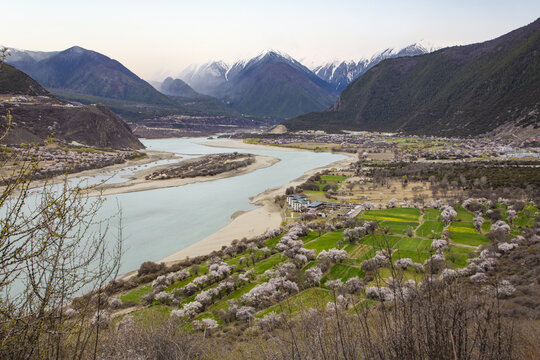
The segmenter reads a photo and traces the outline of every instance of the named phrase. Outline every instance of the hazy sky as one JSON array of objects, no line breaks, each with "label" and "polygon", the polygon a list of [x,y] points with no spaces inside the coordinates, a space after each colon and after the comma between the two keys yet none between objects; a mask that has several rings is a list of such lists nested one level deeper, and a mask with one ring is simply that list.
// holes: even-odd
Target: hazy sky
[{"label": "hazy sky", "polygon": [[402,46],[423,40],[438,46],[473,43],[490,39],[534,21],[540,14],[540,0],[501,1],[497,0],[376,0],[346,0],[342,1],[298,0],[247,1],[243,0],[106,0],[81,1],[75,0],[0,0],[1,22],[0,44],[17,48],[43,51],[62,50],[74,45],[97,51],[119,61],[140,76],[148,80],[160,80],[166,75],[178,73],[189,64],[221,59],[228,62],[256,55],[266,49],[277,49],[307,63],[339,59],[360,59],[388,47]]}]

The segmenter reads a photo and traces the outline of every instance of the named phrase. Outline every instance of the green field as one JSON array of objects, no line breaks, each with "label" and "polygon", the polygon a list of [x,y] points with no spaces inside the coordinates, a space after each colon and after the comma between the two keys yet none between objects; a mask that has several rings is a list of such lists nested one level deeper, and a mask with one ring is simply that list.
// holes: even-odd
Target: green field
[{"label": "green field", "polygon": [[153,288],[149,285],[145,285],[135,289],[120,297],[121,302],[131,302],[140,303],[140,298],[145,295],[151,292]]},{"label": "green field", "polygon": [[418,228],[419,223],[417,222],[413,222],[393,221],[383,221],[379,223],[379,227],[382,229],[388,229],[389,233],[396,234],[406,234],[409,227],[410,226],[414,233],[414,229]]},{"label": "green field", "polygon": [[434,209],[424,209],[424,214],[423,219],[426,220],[438,220],[439,217],[442,212],[442,210]]},{"label": "green field", "polygon": [[432,237],[436,238],[440,237],[445,225],[443,222],[435,221],[425,221],[416,231],[416,235],[421,237],[432,238]]},{"label": "green field", "polygon": [[306,243],[305,248],[310,249],[316,250],[317,255],[323,250],[327,250],[338,247],[338,240],[344,244],[346,243],[343,238],[342,231],[333,232],[327,233],[316,239],[308,243]]},{"label": "green field", "polygon": [[453,263],[457,267],[463,267],[467,266],[466,258],[469,258],[469,254],[473,252],[472,249],[459,246],[452,245],[448,246],[445,252],[445,257]]},{"label": "green field", "polygon": [[420,210],[415,208],[392,208],[394,209],[376,210],[367,210],[362,213],[359,217],[369,220],[385,220],[390,221],[413,222],[418,222],[420,215]]},{"label": "green field", "polygon": [[259,262],[254,266],[253,270],[255,274],[262,274],[267,270],[271,269],[273,267],[277,264],[283,261],[281,253],[277,253]]},{"label": "green field", "polygon": [[255,317],[262,317],[271,312],[282,313],[282,312],[289,313],[297,313],[303,310],[306,310],[310,308],[317,308],[324,307],[328,302],[332,300],[332,292],[328,290],[320,288],[309,288],[277,304],[267,308],[257,313]]},{"label": "green field", "polygon": [[248,292],[260,283],[256,282],[252,282],[238,289],[216,302],[208,308],[208,311],[227,309],[229,306],[229,300],[232,300],[240,298],[243,295]]},{"label": "green field", "polygon": [[457,213],[457,219],[461,220],[462,221],[472,221],[474,217],[474,214],[468,211],[460,205],[456,205],[455,208],[455,209]]},{"label": "green field", "polygon": [[362,278],[364,277],[364,271],[358,267],[350,266],[343,264],[335,264],[330,270],[326,276],[322,280],[323,284],[324,283],[329,280],[333,280],[340,279],[344,282],[350,278],[357,276],[357,277]]},{"label": "green field", "polygon": [[449,227],[450,235],[449,237],[451,241],[460,244],[468,245],[473,246],[477,246],[487,244],[489,241],[484,235],[480,234],[476,231],[474,226],[472,222],[452,222]]}]

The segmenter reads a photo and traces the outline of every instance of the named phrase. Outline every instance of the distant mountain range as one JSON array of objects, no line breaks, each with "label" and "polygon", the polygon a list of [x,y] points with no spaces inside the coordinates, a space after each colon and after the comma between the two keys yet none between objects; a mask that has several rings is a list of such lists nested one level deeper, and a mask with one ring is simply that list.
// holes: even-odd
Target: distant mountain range
[{"label": "distant mountain range", "polygon": [[159,89],[163,93],[167,95],[188,98],[195,98],[201,96],[181,79],[173,79],[172,77],[168,77],[160,84]]},{"label": "distant mountain range", "polygon": [[74,105],[58,99],[53,96],[33,79],[21,71],[5,63],[1,67],[0,76],[0,94],[9,95],[0,104],[0,122],[5,125],[5,116],[9,110],[13,118],[12,128],[2,142],[10,144],[18,144],[28,142],[41,142],[51,136],[69,143],[73,141],[85,145],[118,149],[141,149],[145,147],[133,134],[125,122],[103,105],[90,106],[84,105]]},{"label": "distant mountain range", "polygon": [[117,61],[99,53],[76,46],[57,52],[37,52],[13,51],[5,61],[31,76],[47,89],[57,89],[61,91],[68,91],[85,95],[152,104],[169,105],[175,105],[169,98],[155,89],[145,81],[140,78]]},{"label": "distant mountain range", "polygon": [[519,126],[539,126],[540,102],[540,19],[530,24],[493,40],[471,45],[450,47],[423,55],[384,60],[367,71],[345,89],[329,111],[311,113],[283,122],[289,130],[320,129],[329,131],[352,130],[386,131],[422,134],[467,136],[484,133],[510,123]]},{"label": "distant mountain range", "polygon": [[421,55],[436,50],[433,46],[417,43],[401,48],[388,48],[375,54],[369,59],[362,59],[358,61],[336,61],[313,67],[313,72],[322,79],[333,85],[335,90],[340,92],[353,81],[368,70],[383,60],[392,58]]},{"label": "distant mountain range", "polygon": [[266,51],[254,58],[229,65],[222,61],[209,62],[199,66],[189,66],[178,75],[196,91],[222,99],[233,108],[243,113],[280,118],[288,118],[312,111],[325,109],[331,105],[341,90],[371,67],[386,58],[418,55],[432,50],[417,43],[402,49],[387,49],[375,55],[369,60],[330,63],[315,67],[311,70],[290,56],[273,50]]},{"label": "distant mountain range", "polygon": [[251,116],[276,119],[286,119],[310,112],[323,110],[331,106],[343,88],[351,81],[384,58],[416,55],[430,50],[418,45],[414,45],[401,49],[386,49],[368,60],[338,64],[334,63],[316,67],[314,72],[288,55],[275,51],[266,51],[254,58],[228,65],[221,60],[187,68],[176,78],[169,77],[159,84],[144,81],[117,61],[99,53],[76,46],[63,51],[47,52],[12,50],[7,62],[27,73],[55,95],[73,101],[88,103],[103,103],[128,120],[135,121],[162,116],[184,114],[194,116],[204,115]]},{"label": "distant mountain range", "polygon": [[239,61],[230,66],[221,61],[210,62],[199,66],[190,66],[178,75],[198,92],[216,97],[223,100],[232,108],[242,113],[260,116],[264,116],[284,119],[310,111],[323,109],[332,104],[337,94],[333,91],[332,86],[318,77],[306,67],[286,54],[271,50],[263,52],[258,56],[246,61]]},{"label": "distant mountain range", "polygon": [[135,121],[172,115],[200,116],[205,115],[230,115],[236,113],[219,100],[199,95],[180,79],[169,78],[155,87],[140,78],[120,63],[102,54],[76,46],[63,51],[47,52],[41,52],[11,49],[6,62],[29,74],[56,96],[72,101],[77,101],[88,104],[93,103],[101,103],[106,105],[116,113],[128,120]]}]

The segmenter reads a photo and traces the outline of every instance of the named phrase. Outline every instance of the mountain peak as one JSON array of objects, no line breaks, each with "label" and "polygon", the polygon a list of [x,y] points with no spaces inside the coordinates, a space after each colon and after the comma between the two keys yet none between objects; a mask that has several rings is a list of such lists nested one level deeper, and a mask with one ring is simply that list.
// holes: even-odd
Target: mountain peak
[{"label": "mountain peak", "polygon": [[285,53],[278,50],[272,49],[266,49],[254,58],[257,59],[262,59],[266,57],[275,58],[282,58],[286,59],[290,61],[294,61],[294,59],[289,55]]}]

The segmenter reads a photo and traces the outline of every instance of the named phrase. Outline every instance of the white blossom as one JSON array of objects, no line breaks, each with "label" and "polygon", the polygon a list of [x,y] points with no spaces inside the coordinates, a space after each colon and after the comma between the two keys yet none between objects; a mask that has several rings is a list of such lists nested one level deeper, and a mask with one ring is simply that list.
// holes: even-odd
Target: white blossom
[{"label": "white blossom", "polygon": [[402,258],[400,259],[399,259],[394,262],[394,266],[401,269],[406,270],[408,267],[413,265],[413,263],[412,259],[408,258]]},{"label": "white blossom", "polygon": [[511,296],[516,290],[514,286],[507,280],[502,280],[498,285],[497,290],[498,296],[503,298]]},{"label": "white blossom", "polygon": [[511,243],[503,242],[505,243],[500,243],[497,248],[498,248],[499,251],[506,252],[510,251],[518,246],[516,243]]},{"label": "white blossom", "polygon": [[470,282],[477,283],[483,283],[488,281],[488,278],[486,274],[480,272],[473,275],[469,277]]}]

